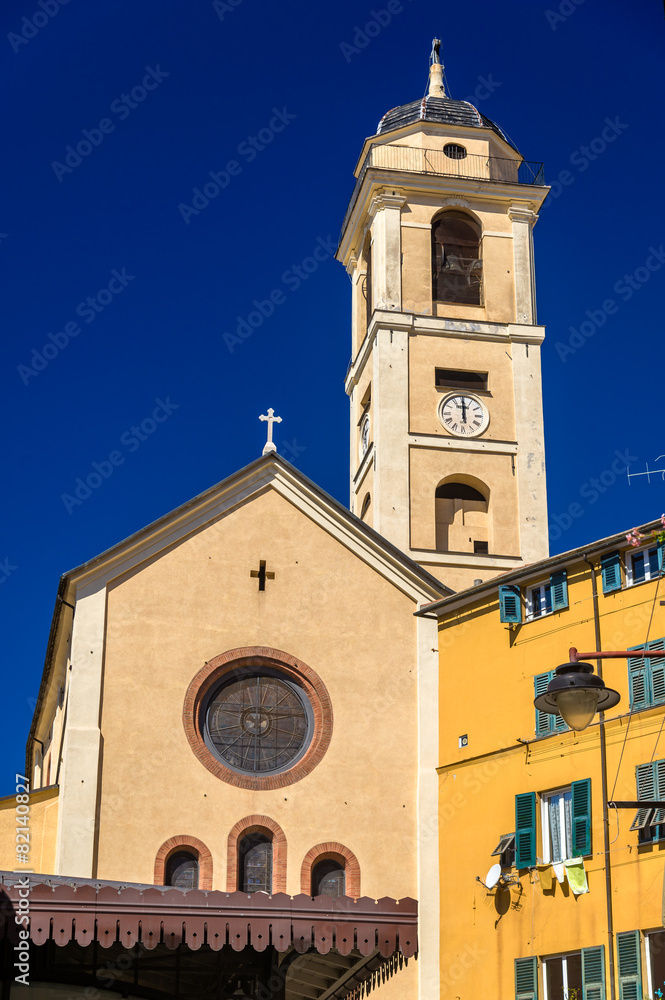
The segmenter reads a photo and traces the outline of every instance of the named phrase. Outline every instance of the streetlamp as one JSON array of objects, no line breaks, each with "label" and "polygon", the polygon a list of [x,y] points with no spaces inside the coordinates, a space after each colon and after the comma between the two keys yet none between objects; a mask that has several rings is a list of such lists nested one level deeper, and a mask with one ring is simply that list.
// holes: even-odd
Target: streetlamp
[{"label": "streetlamp", "polygon": [[619,702],[620,696],[618,692],[605,686],[603,679],[593,672],[592,664],[584,662],[584,658],[622,657],[626,658],[634,656],[637,651],[628,651],[603,653],[598,652],[578,654],[577,649],[573,647],[569,650],[570,662],[559,665],[545,692],[535,698],[534,705],[538,710],[551,714],[560,714],[566,724],[573,730],[581,731],[587,728],[597,711],[604,711],[613,707]]}]

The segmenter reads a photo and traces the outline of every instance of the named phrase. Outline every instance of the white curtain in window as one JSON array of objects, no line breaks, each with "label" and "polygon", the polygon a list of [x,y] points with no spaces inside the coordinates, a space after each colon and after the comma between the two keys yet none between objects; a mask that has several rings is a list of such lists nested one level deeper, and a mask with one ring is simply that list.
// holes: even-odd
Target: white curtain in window
[{"label": "white curtain in window", "polygon": [[550,797],[548,803],[548,815],[550,834],[551,853],[550,860],[554,862],[560,862],[572,856],[572,791],[566,791]]},{"label": "white curtain in window", "polygon": [[562,833],[561,826],[561,797],[558,795],[552,795],[549,800],[549,820],[551,847],[551,862],[559,862],[563,860],[561,838]]},{"label": "white curtain in window", "polygon": [[564,804],[565,826],[565,845],[564,859],[571,858],[573,854],[572,843],[573,845],[572,830],[572,791],[568,791],[563,794]]}]

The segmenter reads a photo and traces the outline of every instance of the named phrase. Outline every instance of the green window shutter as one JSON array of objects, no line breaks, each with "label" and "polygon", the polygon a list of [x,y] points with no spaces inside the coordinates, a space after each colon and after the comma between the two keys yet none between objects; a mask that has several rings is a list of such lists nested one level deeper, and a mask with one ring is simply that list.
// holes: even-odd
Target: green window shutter
[{"label": "green window shutter", "polygon": [[655,772],[653,763],[650,763],[636,766],[636,774],[637,794],[638,800],[652,800],[656,798]]},{"label": "green window shutter", "polygon": [[568,598],[567,575],[566,568],[551,575],[550,581],[552,604],[552,610],[555,611],[564,609],[568,607]]},{"label": "green window shutter", "polygon": [[515,842],[516,853],[515,858],[515,866],[519,869],[536,866],[536,799],[535,792],[515,795],[515,827],[516,831]]},{"label": "green window shutter", "polygon": [[520,587],[513,585],[504,585],[499,587],[500,615],[500,621],[503,623],[521,623],[522,619],[521,596]]},{"label": "green window shutter", "polygon": [[633,931],[616,934],[616,939],[618,962],[618,969],[620,993],[620,1000],[642,1000],[640,937],[640,931]]},{"label": "green window shutter", "polygon": [[621,589],[622,585],[620,557],[620,553],[616,551],[604,555],[601,559],[602,585],[603,593],[606,594]]},{"label": "green window shutter", "polygon": [[585,779],[572,783],[572,838],[574,855],[582,857],[591,854],[591,779]]},{"label": "green window shutter", "polygon": [[516,1000],[537,1000],[537,957],[515,959],[515,994]]},{"label": "green window shutter", "polygon": [[[648,657],[651,689],[651,704],[659,704],[665,702],[665,657]],[[649,650],[663,650],[665,644],[663,639],[658,639],[648,643]]]},{"label": "green window shutter", "polygon": [[[554,722],[554,728],[556,732],[568,731],[568,727],[559,713],[558,712],[555,716],[551,716]],[[552,672],[552,676],[554,676],[554,672]]]},{"label": "green window shutter", "polygon": [[[553,731],[554,716],[548,713],[536,709],[536,735],[539,736],[545,735]],[[553,671],[544,673],[534,676],[534,688],[536,697],[545,692],[549,683],[553,676]]]},{"label": "green window shutter", "polygon": [[605,1000],[605,975],[604,946],[582,949],[581,953],[582,959],[582,966],[583,1000]]},{"label": "green window shutter", "polygon": [[660,540],[657,544],[658,566],[659,571],[662,575],[663,571],[663,560],[664,542]]},{"label": "green window shutter", "polygon": [[648,658],[635,657],[628,659],[630,703],[630,708],[634,710],[643,708],[651,703],[649,677],[649,662]]},{"label": "green window shutter", "polygon": [[[655,798],[665,802],[665,760],[660,760],[652,763],[654,775],[655,793]],[[655,824],[665,824],[665,808],[655,809],[653,820]]]}]

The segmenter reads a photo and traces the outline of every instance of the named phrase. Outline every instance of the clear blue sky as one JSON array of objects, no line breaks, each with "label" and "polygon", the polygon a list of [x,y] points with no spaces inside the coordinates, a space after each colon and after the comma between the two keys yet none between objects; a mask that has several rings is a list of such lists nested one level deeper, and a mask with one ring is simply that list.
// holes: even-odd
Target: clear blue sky
[{"label": "clear blue sky", "polygon": [[[338,499],[347,503],[348,410],[342,382],[350,352],[350,286],[343,268],[329,256],[299,286],[294,266],[337,238],[361,144],[387,109],[423,96],[432,35],[440,35],[451,96],[472,99],[507,131],[527,159],[544,160],[547,182],[565,178],[535,230],[539,320],[548,327],[542,362],[553,552],[563,550],[659,516],[665,506],[665,481],[627,478],[618,455],[628,454],[635,472],[665,453],[662,411],[663,165],[665,158],[662,121],[663,13],[658,0],[599,0],[544,2],[441,4],[426,0],[392,0],[389,24],[382,3],[239,0],[95,0],[4,0],[1,21],[4,156],[0,248],[2,263],[4,476],[1,605],[3,616],[3,724],[0,733],[0,791],[10,793],[15,770],[21,770],[59,576],[258,457],[266,434],[257,417],[271,405],[284,419],[275,436],[281,452]],[[225,336],[275,291],[278,304],[250,336],[229,350]],[[210,171],[221,174],[225,189],[193,215],[193,190],[211,182]],[[95,462],[108,476],[79,504],[61,499],[94,471]],[[383,25],[357,35],[378,10]],[[566,527],[565,511],[576,502],[582,512]],[[130,429],[145,422],[142,441]]]}]

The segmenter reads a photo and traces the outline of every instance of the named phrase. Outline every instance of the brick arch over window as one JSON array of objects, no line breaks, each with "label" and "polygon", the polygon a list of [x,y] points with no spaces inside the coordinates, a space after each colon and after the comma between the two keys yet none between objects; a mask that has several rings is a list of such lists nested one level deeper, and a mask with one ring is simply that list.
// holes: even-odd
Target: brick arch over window
[{"label": "brick arch over window", "polygon": [[359,898],[361,894],[361,876],[359,863],[354,853],[340,843],[334,842],[324,842],[310,849],[305,856],[301,868],[301,893],[311,895],[312,870],[318,861],[333,858],[343,863],[345,872],[345,895],[355,898]]},{"label": "brick arch over window", "polygon": [[[205,664],[191,681],[186,694],[182,717],[186,736],[194,753],[202,764],[218,778],[237,787],[259,790],[275,789],[297,782],[310,773],[322,759],[328,748],[332,736],[333,716],[331,700],[323,682],[312,668],[291,654],[269,647],[241,647],[221,654]],[[208,692],[235,671],[247,668],[260,670],[263,666],[272,669],[302,688],[310,702],[313,715],[313,732],[310,744],[301,759],[287,770],[274,774],[256,775],[236,772],[225,766],[221,760],[212,754],[205,742],[202,727],[201,710]]]},{"label": "brick arch over window", "polygon": [[212,855],[204,843],[197,838],[189,835],[179,835],[170,838],[160,847],[155,858],[154,873],[154,885],[165,885],[167,863],[170,856],[178,851],[188,851],[194,854],[197,858],[199,866],[199,890],[212,890],[212,882],[213,870]]},{"label": "brick arch over window", "polygon": [[233,892],[238,891],[238,844],[242,837],[251,833],[263,833],[271,839],[272,845],[272,893],[286,892],[286,869],[287,843],[285,835],[280,826],[269,817],[262,815],[251,815],[237,822],[231,830],[229,834],[227,846],[227,892]]}]

